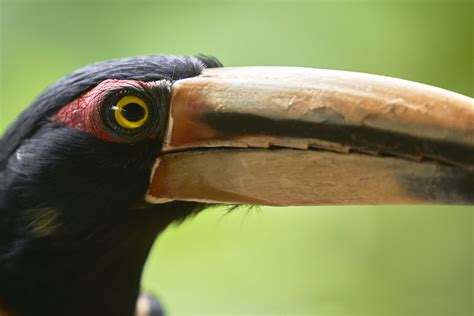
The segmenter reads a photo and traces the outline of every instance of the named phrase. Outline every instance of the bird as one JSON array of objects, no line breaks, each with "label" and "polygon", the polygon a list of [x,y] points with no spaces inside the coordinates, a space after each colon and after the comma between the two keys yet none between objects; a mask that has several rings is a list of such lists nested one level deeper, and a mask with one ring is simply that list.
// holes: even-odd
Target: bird
[{"label": "bird", "polygon": [[0,141],[0,315],[6,316],[57,315],[134,315],[143,267],[153,242],[172,223],[179,223],[215,205],[335,205],[368,204],[474,204],[474,106],[471,98],[450,91],[400,79],[354,72],[294,67],[224,67],[218,59],[204,55],[192,56],[152,55],[110,60],[89,65],[72,72],[49,86],[5,131]]}]

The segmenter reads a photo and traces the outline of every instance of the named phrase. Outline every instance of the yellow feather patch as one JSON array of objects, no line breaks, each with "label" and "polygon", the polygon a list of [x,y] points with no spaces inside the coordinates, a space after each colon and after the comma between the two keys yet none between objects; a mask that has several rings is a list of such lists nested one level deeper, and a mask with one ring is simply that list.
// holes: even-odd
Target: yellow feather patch
[{"label": "yellow feather patch", "polygon": [[25,219],[26,223],[26,227],[28,231],[38,237],[44,237],[52,234],[57,231],[60,226],[59,219],[59,213],[56,209],[50,208],[40,208],[36,209],[30,209],[26,211]]}]

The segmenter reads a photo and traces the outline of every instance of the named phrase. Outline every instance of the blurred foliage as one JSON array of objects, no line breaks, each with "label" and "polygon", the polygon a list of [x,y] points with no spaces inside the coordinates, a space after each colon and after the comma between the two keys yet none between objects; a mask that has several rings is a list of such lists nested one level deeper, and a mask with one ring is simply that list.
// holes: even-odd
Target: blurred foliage
[{"label": "blurred foliage", "polygon": [[[287,65],[350,70],[387,75],[430,84],[474,96],[473,57],[473,2],[451,0],[383,1],[116,1],[0,0],[0,131],[4,129],[48,84],[76,68],[95,61],[124,56],[161,53],[180,54],[204,53],[217,56],[228,66],[253,65]],[[473,315],[473,207],[459,207],[369,206],[364,207],[262,208],[260,212],[239,209],[228,215],[222,209],[208,211],[182,225],[168,229],[157,243],[145,270],[143,285],[158,294],[170,314],[242,313],[344,315]]]}]

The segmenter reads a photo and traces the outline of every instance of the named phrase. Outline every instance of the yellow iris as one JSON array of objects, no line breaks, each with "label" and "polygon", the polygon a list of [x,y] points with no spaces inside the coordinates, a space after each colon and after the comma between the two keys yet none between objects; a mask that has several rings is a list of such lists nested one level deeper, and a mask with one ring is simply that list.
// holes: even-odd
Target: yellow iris
[{"label": "yellow iris", "polygon": [[127,95],[120,99],[114,108],[114,112],[115,118],[118,124],[122,127],[128,129],[133,129],[141,127],[144,125],[148,118],[148,106],[145,101],[138,97],[130,95]]}]

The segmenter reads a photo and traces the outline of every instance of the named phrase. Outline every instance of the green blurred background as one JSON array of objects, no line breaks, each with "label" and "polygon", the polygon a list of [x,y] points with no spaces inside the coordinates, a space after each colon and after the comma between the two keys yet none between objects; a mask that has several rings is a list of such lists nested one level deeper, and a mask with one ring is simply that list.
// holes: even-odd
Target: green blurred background
[{"label": "green blurred background", "polygon": [[[470,96],[474,96],[473,67],[473,1],[463,1],[130,1],[43,1],[1,0],[1,34],[0,131],[4,129],[48,84],[78,67],[96,61],[124,56],[161,53],[182,54],[204,53],[217,56],[227,66],[254,65],[287,65],[352,70],[404,78],[450,89]],[[473,207],[364,206],[360,207],[309,207],[241,209],[227,215],[223,209],[210,210],[179,226],[168,229],[157,242],[145,269],[143,286],[158,295],[170,315],[193,314],[301,314],[334,315],[473,315]]]}]

